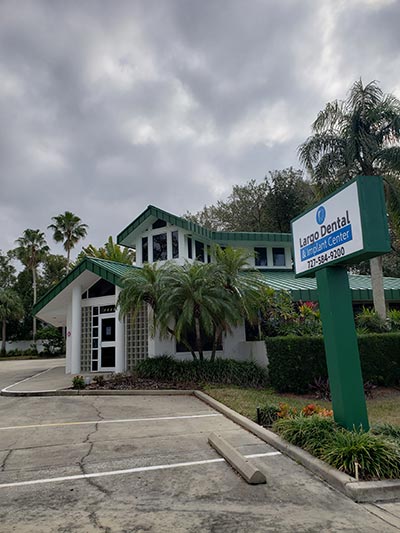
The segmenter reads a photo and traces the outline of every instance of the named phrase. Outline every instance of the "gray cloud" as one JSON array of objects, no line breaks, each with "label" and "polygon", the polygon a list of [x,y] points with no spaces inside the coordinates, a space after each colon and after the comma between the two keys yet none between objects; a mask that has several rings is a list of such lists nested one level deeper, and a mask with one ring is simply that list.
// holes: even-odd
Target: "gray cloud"
[{"label": "gray cloud", "polygon": [[[308,136],[313,119],[328,100],[344,97],[351,83],[361,75],[365,81],[379,79],[384,90],[400,96],[398,18],[400,9],[398,2],[379,0],[325,1],[232,0],[228,2],[173,0],[162,2],[139,0],[64,2],[60,0],[3,1],[0,6],[0,199],[1,249],[8,250],[26,227],[46,229],[51,217],[67,209],[77,213],[90,227],[88,242],[101,246],[110,234],[114,236],[151,202],[180,215],[187,209],[196,210],[227,195],[233,184],[261,178],[270,170],[298,165],[296,148]],[[61,249],[52,244],[54,252]]]}]

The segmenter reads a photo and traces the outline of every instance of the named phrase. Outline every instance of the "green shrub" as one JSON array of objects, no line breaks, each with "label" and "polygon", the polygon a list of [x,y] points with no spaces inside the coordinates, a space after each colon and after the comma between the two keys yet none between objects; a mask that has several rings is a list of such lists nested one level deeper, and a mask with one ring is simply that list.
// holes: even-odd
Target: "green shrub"
[{"label": "green shrub", "polygon": [[395,440],[396,441],[400,444],[400,426],[397,426],[392,424],[386,423],[382,423],[384,424],[379,424],[373,427],[371,431],[375,434],[378,435],[382,435],[386,437],[388,437]]},{"label": "green shrub", "polygon": [[385,334],[372,334],[359,336],[358,340],[363,377],[365,381],[370,381],[375,384],[388,386],[400,384],[400,333],[387,333]]},{"label": "green shrub", "polygon": [[101,375],[96,375],[93,377],[93,381],[98,387],[104,386],[105,380],[104,376],[100,374]]},{"label": "green shrub", "polygon": [[[323,337],[304,337],[288,336],[269,338],[266,343],[269,362],[269,376],[271,384],[278,392],[307,393],[310,385],[320,378],[327,380],[327,370]],[[358,338],[363,379],[377,385],[391,386],[400,384],[400,333],[395,333],[361,335]]]},{"label": "green shrub", "polygon": [[382,333],[387,332],[390,328],[389,322],[385,320],[380,317],[375,310],[363,307],[363,309],[355,318],[356,327],[366,330],[370,333]]},{"label": "green shrub", "polygon": [[273,425],[273,424],[278,418],[278,414],[280,411],[280,407],[276,405],[272,404],[268,404],[264,406],[259,408],[258,407],[257,418],[257,423],[265,427],[269,427]]},{"label": "green shrub", "polygon": [[48,354],[60,354],[65,352],[65,346],[64,339],[59,329],[55,327],[51,326],[47,326],[40,329],[37,333],[36,338],[43,341],[43,351],[40,355],[44,356]]},{"label": "green shrub", "polygon": [[332,438],[336,431],[340,431],[332,417],[322,417],[318,415],[312,416],[299,416],[292,418],[279,419],[273,425],[273,429],[286,440],[292,444],[302,448],[317,456],[321,453],[321,449],[325,447],[327,442]]},{"label": "green shrub", "polygon": [[360,479],[387,479],[400,477],[400,449],[398,445],[381,436],[374,435],[370,432],[366,433],[354,431],[343,431],[336,431],[330,439],[326,441],[324,447],[321,451],[320,458],[328,463],[335,468],[345,472],[350,475],[355,476],[356,472],[355,462],[360,465],[359,475]]},{"label": "green shrub", "polygon": [[400,310],[396,309],[392,309],[388,311],[387,315],[389,322],[390,320],[391,331],[395,332],[396,331],[400,331]]},{"label": "green shrub", "polygon": [[84,389],[85,387],[85,380],[83,376],[81,375],[76,375],[78,376],[74,376],[72,380],[72,384],[74,389]]},{"label": "green shrub", "polygon": [[238,385],[246,387],[263,387],[267,385],[267,371],[251,362],[244,362],[227,359],[217,359],[214,361],[178,361],[169,356],[160,356],[162,357],[149,358],[138,363],[136,370],[138,377],[146,379],[151,379],[161,381],[191,382],[198,383],[213,383],[234,385]]}]

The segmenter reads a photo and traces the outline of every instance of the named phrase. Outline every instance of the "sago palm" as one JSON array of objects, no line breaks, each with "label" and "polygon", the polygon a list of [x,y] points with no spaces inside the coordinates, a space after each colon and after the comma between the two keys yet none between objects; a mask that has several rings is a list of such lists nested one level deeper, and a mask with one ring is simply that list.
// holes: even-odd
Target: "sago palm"
[{"label": "sago palm", "polygon": [[[299,158],[310,173],[314,184],[321,197],[358,175],[372,176],[379,175],[383,177],[387,203],[391,226],[394,231],[400,232],[400,101],[391,94],[384,94],[375,80],[365,86],[360,79],[352,85],[346,100],[328,103],[318,115],[312,126],[313,133],[299,148]],[[381,316],[385,316],[385,304],[384,300],[382,266],[381,258],[373,258],[371,262],[371,276],[373,287],[375,308]]]}]

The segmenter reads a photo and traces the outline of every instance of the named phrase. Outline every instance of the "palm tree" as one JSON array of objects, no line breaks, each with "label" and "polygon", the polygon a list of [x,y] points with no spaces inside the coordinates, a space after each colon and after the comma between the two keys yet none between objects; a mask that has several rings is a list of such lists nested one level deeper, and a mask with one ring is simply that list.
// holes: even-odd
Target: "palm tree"
[{"label": "palm tree", "polygon": [[53,231],[53,237],[56,242],[62,242],[67,253],[67,273],[70,269],[70,254],[71,250],[79,241],[81,239],[86,237],[88,226],[80,221],[82,220],[70,211],[65,211],[65,213],[51,218],[55,222],[47,227]]},{"label": "palm tree", "polygon": [[163,267],[159,268],[157,263],[151,264],[145,263],[142,268],[135,268],[125,274],[123,281],[123,289],[120,293],[118,299],[118,305],[121,317],[131,314],[131,319],[134,321],[144,304],[150,307],[153,317],[153,323],[152,334],[154,334],[157,324],[158,309],[162,296],[162,277]]},{"label": "palm tree", "polygon": [[[158,312],[158,322],[160,326],[161,333],[167,332],[173,334],[177,340],[188,347],[194,359],[204,360],[204,345],[203,338],[213,338],[215,347],[222,332],[226,332],[239,323],[241,318],[240,311],[232,294],[226,290],[219,275],[219,267],[215,264],[186,263],[182,266],[172,263],[163,272],[163,293]],[[190,341],[188,333],[193,331],[195,339],[193,346]],[[215,349],[213,349],[213,357],[215,357]]]},{"label": "palm tree", "polygon": [[[299,148],[299,158],[310,173],[314,184],[321,197],[331,192],[341,185],[360,174],[367,176],[378,175],[383,176],[388,210],[392,229],[398,232],[400,228],[400,145],[400,101],[392,95],[383,93],[375,80],[364,86],[360,79],[353,84],[346,100],[328,103],[318,115],[312,126],[313,133]],[[382,257],[371,259],[371,279],[373,290],[375,310],[385,319],[386,313],[383,288]]]},{"label": "palm tree", "polygon": [[0,289],[0,320],[2,323],[2,342],[0,351],[1,355],[6,353],[6,332],[7,322],[10,320],[16,320],[21,319],[24,315],[24,309],[23,304],[18,294],[14,291],[10,289]]},{"label": "palm tree", "polygon": [[[258,302],[257,282],[251,275],[240,274],[241,268],[247,265],[248,253],[227,249],[227,251],[217,250],[218,260],[209,264],[197,263],[186,263],[182,266],[170,261],[161,266],[145,264],[142,269],[134,269],[125,275],[123,287],[118,300],[121,316],[131,313],[133,320],[144,304],[148,304],[152,311],[153,323],[153,335],[158,330],[161,335],[172,335],[191,352],[193,359],[204,360],[204,338],[212,338],[213,344],[211,359],[215,358],[216,349],[223,334],[228,332],[242,321],[245,316],[256,316],[253,310]],[[190,332],[194,332],[194,342],[190,340]]]},{"label": "palm tree", "polygon": [[[49,250],[44,234],[41,230],[26,229],[21,237],[20,237],[15,241],[18,246],[15,248],[14,252],[16,256],[26,268],[30,270],[32,274],[33,298],[33,304],[36,304],[37,298],[37,267],[44,259]],[[33,317],[33,339],[35,342],[36,334],[36,317]]]},{"label": "palm tree", "polygon": [[103,247],[97,248],[91,244],[86,247],[83,247],[77,258],[76,263],[88,256],[131,265],[135,262],[135,252],[128,248],[119,246],[118,244],[114,243],[112,236],[109,236],[108,240]]},{"label": "palm tree", "polygon": [[[217,272],[217,276],[225,289],[231,296],[235,303],[234,304],[239,312],[241,319],[245,319],[252,324],[258,324],[259,320],[259,311],[261,303],[261,297],[265,288],[265,284],[259,271],[249,267],[249,260],[255,255],[252,251],[244,249],[235,249],[231,247],[222,248],[217,245],[212,250],[212,254],[218,267]],[[212,357],[215,357],[215,342]]]}]

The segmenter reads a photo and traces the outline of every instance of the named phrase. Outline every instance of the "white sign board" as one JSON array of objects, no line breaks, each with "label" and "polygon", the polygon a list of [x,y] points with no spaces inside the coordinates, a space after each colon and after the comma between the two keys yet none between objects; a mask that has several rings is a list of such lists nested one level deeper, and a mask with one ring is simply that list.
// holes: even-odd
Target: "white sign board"
[{"label": "white sign board", "polygon": [[350,185],[326,200],[299,218],[293,221],[292,226],[294,250],[295,268],[296,274],[304,273],[338,260],[342,260],[347,256],[363,249],[363,240],[357,182]]}]

